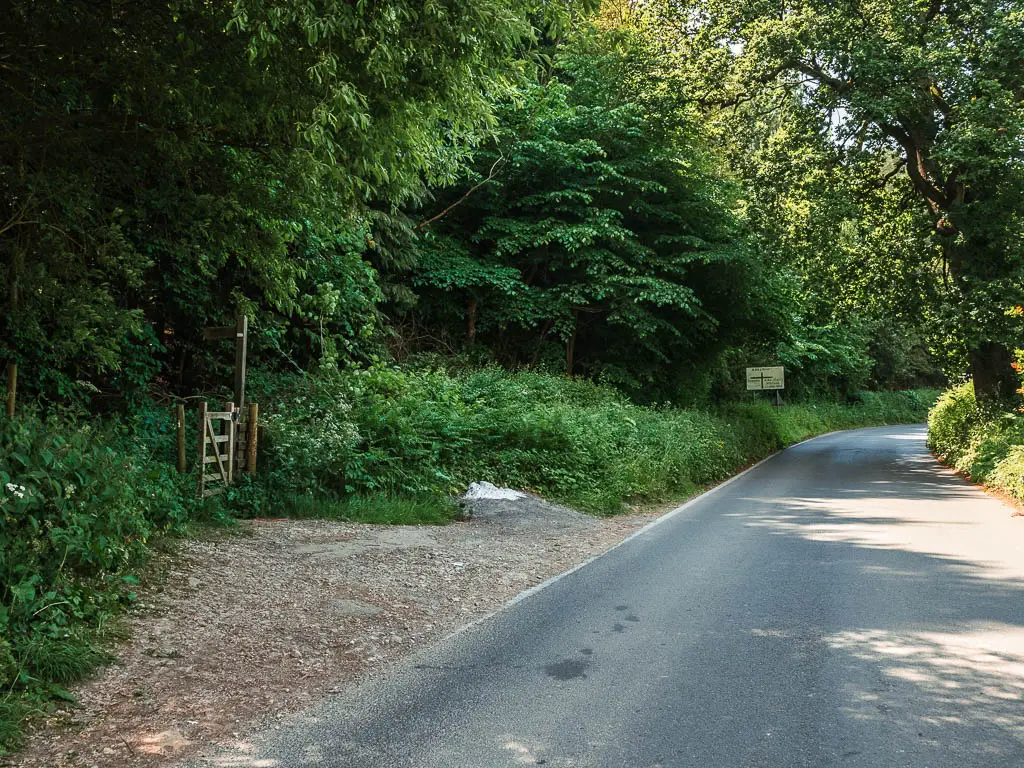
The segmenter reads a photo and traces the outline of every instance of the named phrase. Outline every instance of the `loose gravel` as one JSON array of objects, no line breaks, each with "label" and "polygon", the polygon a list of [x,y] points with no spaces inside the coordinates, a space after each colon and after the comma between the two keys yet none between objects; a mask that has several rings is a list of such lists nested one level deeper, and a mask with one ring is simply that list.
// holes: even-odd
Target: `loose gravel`
[{"label": "loose gravel", "polygon": [[119,660],[75,691],[80,706],[63,710],[32,726],[25,750],[0,764],[14,768],[127,768],[163,766],[236,740],[259,723],[264,727],[373,674],[379,674],[410,652],[496,610],[519,593],[604,551],[658,516],[657,512],[604,519],[584,518],[571,510],[571,524],[550,513],[527,525],[489,517],[439,527],[381,526],[321,521],[253,521],[243,525],[242,535],[214,540],[189,540],[163,562],[161,584],[144,591],[139,609],[129,619],[131,639],[115,651]]}]

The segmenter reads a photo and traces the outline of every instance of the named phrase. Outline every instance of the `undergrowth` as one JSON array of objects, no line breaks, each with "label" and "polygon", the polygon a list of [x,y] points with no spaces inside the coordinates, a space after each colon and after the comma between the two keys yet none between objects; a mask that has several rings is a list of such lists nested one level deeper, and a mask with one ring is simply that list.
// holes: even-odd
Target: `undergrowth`
[{"label": "undergrowth", "polygon": [[0,420],[0,756],[18,741],[18,725],[27,712],[45,711],[50,702],[71,699],[66,687],[84,677],[94,666],[108,658],[105,649],[118,615],[135,600],[136,570],[147,561],[153,536],[181,527],[193,512],[181,480],[165,465],[154,461],[122,432],[91,422],[74,424],[58,419],[45,420],[25,413],[16,421]]},{"label": "undergrowth", "polygon": [[1003,491],[1018,501],[1024,501],[1024,416],[1019,412],[995,405],[977,402],[971,381],[944,392],[929,416],[929,447],[944,462],[978,482]]},{"label": "undergrowth", "polygon": [[[649,407],[634,404],[616,390],[589,382],[530,372],[512,373],[496,368],[457,373],[379,368],[335,374],[325,378],[277,377],[258,381],[260,404],[267,412],[263,458],[267,469],[250,488],[238,490],[233,501],[239,515],[264,516],[290,504],[310,515],[317,505],[331,511],[353,499],[443,497],[461,490],[470,482],[480,480],[531,491],[590,512],[608,514],[620,511],[625,503],[657,502],[685,496],[788,444],[827,431],[862,426],[923,421],[938,392],[861,393],[856,401],[844,404],[816,402],[775,407],[761,399],[725,406],[710,412],[663,406]],[[358,515],[370,514],[376,501],[368,503]]]}]

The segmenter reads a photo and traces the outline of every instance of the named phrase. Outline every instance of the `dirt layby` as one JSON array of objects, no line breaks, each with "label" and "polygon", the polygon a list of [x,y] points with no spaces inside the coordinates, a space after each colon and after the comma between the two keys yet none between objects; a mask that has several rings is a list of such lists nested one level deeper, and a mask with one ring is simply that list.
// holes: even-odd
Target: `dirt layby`
[{"label": "dirt layby", "polygon": [[495,610],[518,593],[601,552],[656,517],[647,513],[601,520],[527,496],[494,498],[485,492],[473,502],[476,518],[442,527],[383,526],[312,521],[261,520],[243,524],[241,535],[211,540],[182,542],[178,553],[165,559],[161,584],[141,597],[142,607],[130,618],[131,638],[116,650],[117,660],[75,691],[81,706],[64,710],[32,729],[26,750],[0,764],[22,768],[103,768],[168,765],[218,746],[234,744],[256,726],[271,729],[290,715],[387,668],[390,663]]}]

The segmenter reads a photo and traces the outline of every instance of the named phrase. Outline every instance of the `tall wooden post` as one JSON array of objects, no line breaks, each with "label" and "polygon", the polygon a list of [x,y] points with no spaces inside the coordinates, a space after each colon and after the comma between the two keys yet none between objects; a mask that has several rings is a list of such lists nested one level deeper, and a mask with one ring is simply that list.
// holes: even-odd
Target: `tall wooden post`
[{"label": "tall wooden post", "polygon": [[176,409],[177,449],[177,470],[179,474],[185,474],[187,470],[185,430],[185,409],[183,404],[177,404]]},{"label": "tall wooden post", "polygon": [[236,319],[235,336],[234,402],[240,411],[244,408],[245,392],[248,320],[246,314],[239,314]]},{"label": "tall wooden post", "polygon": [[204,329],[204,341],[235,339],[234,393],[234,402],[241,410],[244,402],[245,392],[248,322],[247,317],[243,314],[238,314],[234,326],[209,327]]},{"label": "tall wooden post", "polygon": [[[198,432],[198,460],[199,464],[198,479],[198,487],[200,499],[203,497],[204,491],[206,469],[205,464],[205,450],[207,438],[207,405],[206,401],[200,401],[198,411],[198,423],[199,427]],[[214,447],[216,450],[216,443]]]},{"label": "tall wooden post", "polygon": [[256,470],[258,443],[258,405],[254,403],[250,403],[248,409],[246,435],[246,472],[249,474],[255,474]]}]

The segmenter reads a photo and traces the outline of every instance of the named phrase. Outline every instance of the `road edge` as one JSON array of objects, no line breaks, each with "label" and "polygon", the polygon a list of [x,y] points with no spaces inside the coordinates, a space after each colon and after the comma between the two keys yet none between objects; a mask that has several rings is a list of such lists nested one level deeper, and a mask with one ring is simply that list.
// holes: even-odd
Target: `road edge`
[{"label": "road edge", "polygon": [[[855,428],[850,430],[835,430],[810,437],[787,446],[770,454],[752,465],[699,494],[654,520],[602,552],[518,594],[496,611],[461,628],[447,637],[451,637],[479,623],[528,598],[621,547],[633,539],[648,533],[654,528],[674,518],[705,499],[735,482],[791,449],[809,442],[837,434],[863,428]],[[902,426],[917,426],[915,425],[898,425]],[[872,429],[878,427],[866,427]]]},{"label": "road edge", "polygon": [[[707,497],[732,484],[783,453],[800,442],[775,452],[769,455],[747,468],[699,494],[642,527],[602,552],[589,558],[567,570],[555,575],[540,583],[518,594],[505,604],[496,612],[477,621],[483,621],[528,598],[549,587],[560,580],[574,573],[623,546],[632,540],[648,533],[654,528],[680,515]],[[474,622],[452,634],[458,633],[473,626],[479,622]],[[801,442],[807,442],[827,435],[820,435]]]}]

